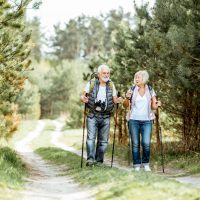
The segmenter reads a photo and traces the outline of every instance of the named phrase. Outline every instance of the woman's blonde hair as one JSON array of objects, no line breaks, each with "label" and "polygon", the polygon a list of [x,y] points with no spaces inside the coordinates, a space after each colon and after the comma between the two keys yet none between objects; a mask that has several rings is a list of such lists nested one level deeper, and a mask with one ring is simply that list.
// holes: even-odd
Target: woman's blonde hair
[{"label": "woman's blonde hair", "polygon": [[146,70],[142,70],[137,72],[136,72],[134,76],[134,84],[136,84],[136,76],[141,75],[142,77],[142,81],[145,85],[147,83],[149,79],[149,75],[147,71]]}]

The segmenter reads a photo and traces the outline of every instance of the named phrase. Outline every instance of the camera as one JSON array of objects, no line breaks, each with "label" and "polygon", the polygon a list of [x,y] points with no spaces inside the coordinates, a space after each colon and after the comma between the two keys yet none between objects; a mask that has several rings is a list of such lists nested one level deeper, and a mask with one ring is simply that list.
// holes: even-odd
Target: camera
[{"label": "camera", "polygon": [[105,102],[101,102],[101,100],[97,101],[95,103],[95,110],[99,112],[102,111],[104,111],[106,107],[106,103]]}]

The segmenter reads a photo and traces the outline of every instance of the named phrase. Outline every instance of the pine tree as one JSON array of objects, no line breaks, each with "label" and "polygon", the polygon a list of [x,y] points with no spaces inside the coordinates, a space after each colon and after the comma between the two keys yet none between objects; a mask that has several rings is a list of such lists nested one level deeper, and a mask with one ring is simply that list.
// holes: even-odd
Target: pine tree
[{"label": "pine tree", "polygon": [[30,48],[26,45],[30,38],[30,32],[26,30],[25,23],[25,12],[26,8],[30,2],[30,0],[13,1],[5,0],[1,0],[0,3],[0,122],[0,138],[9,138],[17,128],[17,114],[16,97],[19,92],[23,89],[24,81],[26,80],[25,71],[29,69],[30,61],[28,58],[30,52]]},{"label": "pine tree", "polygon": [[199,120],[200,115],[199,102],[200,93],[199,89],[200,79],[200,70],[199,66],[200,54],[200,34],[199,36],[200,28],[200,2],[195,0],[188,1],[186,0],[181,1],[177,0],[170,0],[164,1],[158,0],[155,7],[154,14],[154,21],[152,25],[156,28],[151,36],[152,40],[154,40],[154,52],[156,52],[156,59],[159,64],[157,66],[154,70],[158,71],[157,75],[160,79],[159,83],[160,87],[160,92],[164,103],[164,107],[168,113],[182,120],[180,124],[179,133],[182,134],[182,138],[186,149],[196,150],[200,150],[200,143],[199,145],[200,137]]},{"label": "pine tree", "polygon": [[[151,69],[149,65],[150,59],[150,53],[149,49],[150,49],[149,45],[146,39],[146,33],[151,22],[151,17],[148,11],[148,5],[146,4],[141,7],[137,7],[135,3],[136,14],[134,18],[134,27],[131,26],[131,23],[123,23],[119,26],[118,30],[115,35],[114,44],[114,54],[112,66],[113,66],[113,71],[114,77],[113,79],[118,89],[124,97],[126,92],[130,87],[133,83],[133,79],[134,75],[138,70],[145,69],[151,73]],[[119,118],[120,119],[119,126],[119,143],[126,143],[128,138],[126,116],[126,110],[121,107]]]},{"label": "pine tree", "polygon": [[157,0],[154,10],[152,15],[148,14],[146,7],[136,8],[138,21],[139,22],[134,29],[129,29],[129,27],[122,27],[116,35],[115,49],[116,75],[116,80],[120,78],[120,74],[123,74],[125,86],[133,79],[133,74],[139,69],[147,69],[150,73],[152,82],[154,87],[158,92],[163,103],[163,108],[173,122],[177,131],[177,135],[181,136],[186,149],[198,150],[200,149],[199,142],[200,139],[199,122],[200,111],[199,106],[199,90],[200,76],[199,59],[200,51],[199,44],[200,38],[199,33],[200,23],[200,5],[199,1],[193,0],[189,1],[185,0],[181,1],[177,0]]}]

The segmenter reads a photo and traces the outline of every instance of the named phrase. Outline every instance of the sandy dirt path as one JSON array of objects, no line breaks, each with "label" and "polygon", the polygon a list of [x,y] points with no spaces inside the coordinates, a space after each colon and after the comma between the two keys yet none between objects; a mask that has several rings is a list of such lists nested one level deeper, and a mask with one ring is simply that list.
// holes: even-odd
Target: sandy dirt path
[{"label": "sandy dirt path", "polygon": [[24,190],[20,192],[21,196],[20,200],[86,200],[96,199],[92,196],[92,192],[88,189],[88,190],[82,188],[77,184],[74,183],[73,180],[68,177],[62,175],[64,168],[60,167],[50,164],[42,159],[39,155],[35,154],[30,147],[30,142],[35,138],[41,133],[45,126],[45,121],[38,121],[36,129],[28,134],[27,137],[22,140],[16,144],[16,149],[22,157],[23,160],[26,164],[30,172],[30,176],[26,180],[27,182]]}]

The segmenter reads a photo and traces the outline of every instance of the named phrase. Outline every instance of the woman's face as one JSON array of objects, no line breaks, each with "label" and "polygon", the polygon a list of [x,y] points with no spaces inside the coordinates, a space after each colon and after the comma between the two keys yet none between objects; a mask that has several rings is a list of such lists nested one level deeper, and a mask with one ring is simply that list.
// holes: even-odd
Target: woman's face
[{"label": "woman's face", "polygon": [[135,80],[137,86],[141,86],[144,85],[143,80],[143,79],[142,75],[138,74],[140,75],[136,75]]}]

